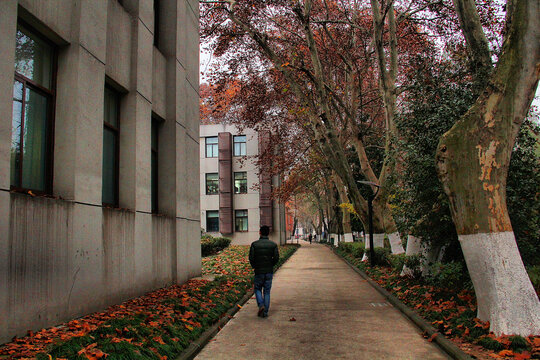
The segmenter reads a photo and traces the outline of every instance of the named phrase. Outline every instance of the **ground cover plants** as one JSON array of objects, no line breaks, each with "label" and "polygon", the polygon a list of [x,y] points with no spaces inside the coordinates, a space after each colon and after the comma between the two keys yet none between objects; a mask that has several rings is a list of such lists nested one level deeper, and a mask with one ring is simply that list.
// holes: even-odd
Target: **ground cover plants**
[{"label": "ground cover plants", "polygon": [[[528,359],[540,359],[540,336],[531,336],[527,338],[519,336],[496,336],[489,332],[489,323],[483,322],[476,318],[476,299],[472,286],[468,285],[467,272],[460,263],[433,264],[431,275],[424,277],[419,276],[420,271],[414,271],[415,263],[419,264],[418,259],[407,259],[404,255],[396,256],[390,254],[383,249],[376,249],[377,266],[371,268],[368,262],[361,262],[363,248],[362,244],[345,244],[339,246],[336,252],[367,275],[430,323],[441,333],[474,358],[484,359],[503,358]],[[404,263],[418,276],[400,276]]]},{"label": "ground cover plants", "polygon": [[[29,331],[26,337],[14,338],[12,342],[0,346],[0,359],[102,359],[174,359],[208,328],[219,320],[235,303],[241,299],[252,286],[252,272],[248,259],[249,246],[232,246],[215,255],[203,259],[203,274],[216,276],[213,280],[193,279],[182,285],[174,285],[148,293],[143,296],[110,307],[105,311],[96,313],[53,327],[35,332]],[[293,254],[297,246],[280,246],[280,260],[277,266],[281,265]]]}]

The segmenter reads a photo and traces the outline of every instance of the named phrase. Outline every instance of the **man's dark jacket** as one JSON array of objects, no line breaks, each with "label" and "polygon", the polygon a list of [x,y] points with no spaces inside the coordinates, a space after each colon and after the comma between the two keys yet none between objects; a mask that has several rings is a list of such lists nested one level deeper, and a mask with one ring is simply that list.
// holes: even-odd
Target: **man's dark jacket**
[{"label": "man's dark jacket", "polygon": [[273,242],[268,239],[269,238],[261,235],[260,239],[252,243],[250,249],[249,260],[252,267],[254,268],[255,274],[260,274],[273,273],[273,266],[278,263],[279,257],[279,253],[277,245]]}]

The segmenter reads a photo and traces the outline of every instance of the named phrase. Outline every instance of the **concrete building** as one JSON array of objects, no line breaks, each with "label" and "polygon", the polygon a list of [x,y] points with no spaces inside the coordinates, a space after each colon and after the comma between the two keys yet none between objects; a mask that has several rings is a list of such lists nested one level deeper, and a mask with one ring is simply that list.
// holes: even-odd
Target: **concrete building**
[{"label": "concrete building", "polygon": [[201,165],[200,180],[201,227],[206,232],[215,236],[225,236],[231,238],[233,244],[246,245],[258,239],[260,226],[266,225],[271,227],[270,239],[279,244],[284,244],[286,239],[285,226],[285,208],[283,204],[271,199],[272,188],[279,186],[279,177],[270,175],[270,171],[259,171],[257,164],[258,154],[265,149],[270,137],[268,132],[258,133],[251,129],[246,129],[241,132],[233,125],[221,124],[200,125],[200,161]]},{"label": "concrete building", "polygon": [[31,330],[46,327],[83,315],[172,283],[181,283],[201,273],[199,202],[198,183],[199,100],[198,91],[198,0],[0,0],[0,204],[0,343]]}]

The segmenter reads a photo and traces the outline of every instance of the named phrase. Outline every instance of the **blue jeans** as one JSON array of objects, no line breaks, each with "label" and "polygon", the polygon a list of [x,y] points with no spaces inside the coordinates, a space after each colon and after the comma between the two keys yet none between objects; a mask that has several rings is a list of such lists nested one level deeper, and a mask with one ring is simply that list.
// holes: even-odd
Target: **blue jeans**
[{"label": "blue jeans", "polygon": [[[272,284],[273,273],[268,273],[264,274],[256,274],[254,278],[254,290],[258,307],[265,306],[264,314],[267,315],[269,310],[270,302],[270,292]],[[264,288],[264,293],[262,292]]]}]

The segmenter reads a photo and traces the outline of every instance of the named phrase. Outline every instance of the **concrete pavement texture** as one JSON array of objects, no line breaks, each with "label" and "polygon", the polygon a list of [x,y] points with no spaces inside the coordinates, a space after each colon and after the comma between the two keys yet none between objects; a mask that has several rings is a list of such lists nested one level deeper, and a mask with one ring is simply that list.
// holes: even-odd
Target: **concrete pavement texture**
[{"label": "concrete pavement texture", "polygon": [[235,359],[356,359],[450,359],[447,355],[434,344],[423,338],[418,328],[388,302],[373,288],[325,246],[303,242],[302,246],[274,276],[269,317],[257,318],[257,305],[253,296],[243,307],[205,347],[195,359],[202,360]]}]

